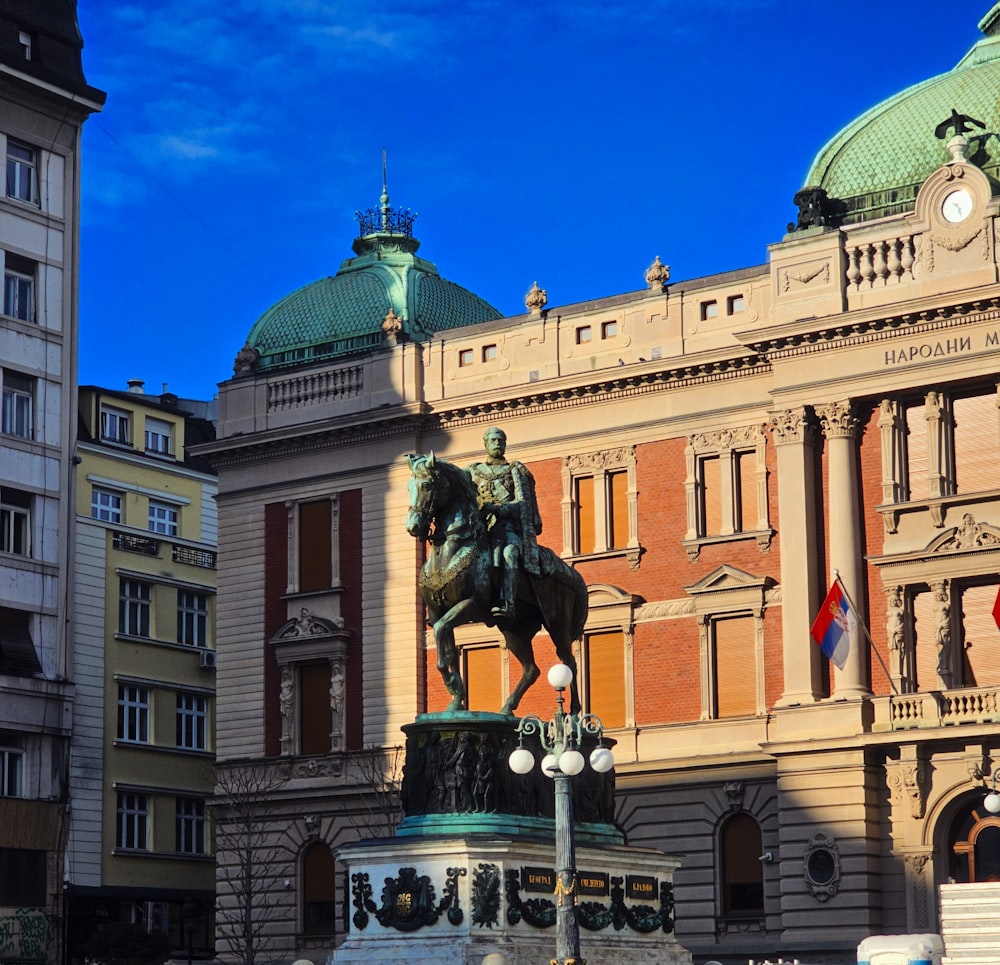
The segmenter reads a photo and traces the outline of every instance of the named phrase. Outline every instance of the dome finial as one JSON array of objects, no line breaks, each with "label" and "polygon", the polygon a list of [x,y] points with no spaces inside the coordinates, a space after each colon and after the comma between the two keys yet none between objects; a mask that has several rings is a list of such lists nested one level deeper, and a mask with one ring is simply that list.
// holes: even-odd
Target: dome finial
[{"label": "dome finial", "polygon": [[382,193],[380,198],[381,226],[383,232],[389,232],[389,218],[391,211],[389,204],[389,198],[387,188],[386,159],[386,150],[382,149],[382,166],[383,184]]}]

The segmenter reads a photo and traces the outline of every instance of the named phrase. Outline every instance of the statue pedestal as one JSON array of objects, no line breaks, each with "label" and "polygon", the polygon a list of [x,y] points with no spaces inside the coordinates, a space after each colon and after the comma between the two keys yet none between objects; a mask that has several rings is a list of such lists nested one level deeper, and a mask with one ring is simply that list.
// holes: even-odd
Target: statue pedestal
[{"label": "statue pedestal", "polygon": [[[529,775],[514,775],[506,762],[518,743],[514,719],[496,714],[457,712],[422,715],[404,728],[407,738],[402,795],[406,816],[392,839],[375,839],[339,849],[337,859],[347,869],[349,935],[329,961],[337,963],[480,965],[488,954],[503,954],[505,965],[535,965],[555,958],[557,900],[573,901],[573,895],[555,896],[554,783],[536,766]],[[622,834],[614,825],[614,776],[587,770],[573,779],[576,853],[576,898],[583,959],[590,965],[640,965],[644,963],[691,965],[691,956],[674,938],[673,874],[681,861],[656,850],[625,847]],[[525,744],[540,761],[542,753],[536,737]],[[580,748],[588,756],[594,740]]]},{"label": "statue pedestal", "polygon": [[[501,953],[507,965],[533,965],[551,960],[555,954],[554,844],[482,835],[372,840],[339,850],[338,859],[347,866],[351,917],[350,935],[330,959],[333,963],[479,965],[487,955]],[[680,860],[653,850],[593,844],[577,846],[577,885],[582,957],[590,965],[640,965],[644,963],[690,965],[692,957],[674,938],[672,876]]]}]

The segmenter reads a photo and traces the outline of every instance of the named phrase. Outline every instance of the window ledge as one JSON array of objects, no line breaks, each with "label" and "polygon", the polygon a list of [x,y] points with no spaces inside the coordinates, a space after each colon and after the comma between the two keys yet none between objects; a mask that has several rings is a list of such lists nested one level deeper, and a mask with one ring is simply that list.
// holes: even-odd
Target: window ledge
[{"label": "window ledge", "polygon": [[583,562],[589,562],[623,557],[627,558],[630,570],[635,570],[639,568],[642,555],[646,552],[642,546],[631,546],[624,548],[619,548],[584,554],[576,553],[562,558],[567,562],[574,565]]},{"label": "window ledge", "polygon": [[117,857],[129,857],[150,858],[160,860],[183,861],[195,861],[201,863],[215,862],[215,856],[207,853],[199,853],[191,854],[167,851],[155,851],[151,849],[130,848],[114,847],[111,853]]},{"label": "window ledge", "polygon": [[693,539],[686,539],[681,541],[691,562],[695,562],[699,559],[701,548],[707,545],[724,544],[739,541],[755,540],[761,553],[768,552],[775,531],[771,527],[761,530],[743,531],[727,534],[700,537]]},{"label": "window ledge", "polygon": [[943,528],[948,508],[954,506],[983,503],[1000,499],[1000,488],[969,493],[947,495],[920,500],[904,501],[876,506],[876,511],[882,515],[886,533],[893,534],[897,532],[900,515],[929,511],[935,528]]},{"label": "window ledge", "polygon": [[215,760],[215,753],[206,749],[187,748],[174,746],[157,745],[151,742],[130,741],[116,738],[113,742],[113,747],[144,750],[164,754],[203,759],[210,761]]}]

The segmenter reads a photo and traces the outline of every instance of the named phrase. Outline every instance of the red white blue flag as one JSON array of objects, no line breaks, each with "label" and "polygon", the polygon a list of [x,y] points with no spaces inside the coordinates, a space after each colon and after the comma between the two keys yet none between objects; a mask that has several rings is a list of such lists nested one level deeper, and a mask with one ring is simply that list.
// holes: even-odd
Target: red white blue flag
[{"label": "red white blue flag", "polygon": [[852,633],[860,620],[837,577],[832,585],[811,628],[811,635],[827,657],[840,669],[844,669],[850,649]]}]

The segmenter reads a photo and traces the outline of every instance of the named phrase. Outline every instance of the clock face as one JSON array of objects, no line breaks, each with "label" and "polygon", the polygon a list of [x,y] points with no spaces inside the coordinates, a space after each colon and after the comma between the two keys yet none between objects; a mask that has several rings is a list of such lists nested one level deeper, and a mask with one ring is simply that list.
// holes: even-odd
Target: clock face
[{"label": "clock face", "polygon": [[974,206],[974,201],[968,190],[963,187],[950,192],[945,198],[941,207],[941,213],[945,220],[953,224],[962,222],[970,215]]}]

